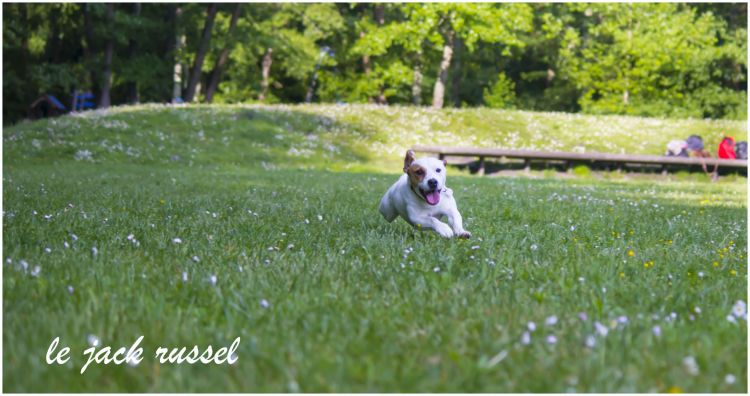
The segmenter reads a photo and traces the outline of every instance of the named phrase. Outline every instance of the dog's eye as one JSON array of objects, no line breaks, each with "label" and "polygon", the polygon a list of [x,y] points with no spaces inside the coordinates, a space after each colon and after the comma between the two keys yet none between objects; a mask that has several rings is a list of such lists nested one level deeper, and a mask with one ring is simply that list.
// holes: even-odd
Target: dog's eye
[{"label": "dog's eye", "polygon": [[440,173],[441,171],[441,169],[439,168],[435,170],[437,171],[435,172]]}]

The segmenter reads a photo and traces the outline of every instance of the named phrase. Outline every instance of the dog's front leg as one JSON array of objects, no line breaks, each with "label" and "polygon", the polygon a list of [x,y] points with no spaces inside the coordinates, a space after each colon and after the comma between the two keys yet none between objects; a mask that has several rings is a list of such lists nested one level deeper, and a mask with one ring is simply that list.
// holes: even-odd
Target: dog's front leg
[{"label": "dog's front leg", "polygon": [[436,218],[429,216],[416,216],[412,217],[410,216],[409,222],[418,228],[435,230],[441,237],[448,238],[453,237],[453,232],[449,226]]},{"label": "dog's front leg", "polygon": [[454,233],[457,237],[467,239],[471,238],[471,233],[463,229],[462,222],[462,216],[458,211],[456,206],[454,204],[454,207],[446,213],[447,219],[448,217],[448,222]]}]

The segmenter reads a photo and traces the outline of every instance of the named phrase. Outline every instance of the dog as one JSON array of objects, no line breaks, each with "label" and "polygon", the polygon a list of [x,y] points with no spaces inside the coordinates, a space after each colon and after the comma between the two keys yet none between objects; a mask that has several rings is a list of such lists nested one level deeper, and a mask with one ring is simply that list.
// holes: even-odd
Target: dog
[{"label": "dog", "polygon": [[[429,229],[434,231],[444,238],[458,237],[468,239],[472,234],[463,228],[462,217],[458,210],[452,190],[445,186],[446,174],[446,161],[433,158],[427,158],[415,159],[413,150],[408,150],[405,156],[403,169],[404,173],[387,191],[380,201],[379,211],[389,223],[399,216],[413,226],[422,229]],[[438,220],[444,216],[448,219],[448,224]]]}]

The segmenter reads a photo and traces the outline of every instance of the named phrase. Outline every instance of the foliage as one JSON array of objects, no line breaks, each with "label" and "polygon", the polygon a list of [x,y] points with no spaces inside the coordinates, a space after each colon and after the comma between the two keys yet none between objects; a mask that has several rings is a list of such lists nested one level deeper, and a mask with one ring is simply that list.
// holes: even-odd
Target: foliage
[{"label": "foliage", "polygon": [[[502,73],[515,87],[514,107],[531,110],[640,115],[658,117],[747,119],[747,4],[613,3],[592,4],[534,3],[409,3],[345,4],[323,3],[295,4],[254,3],[243,6],[227,65],[214,100],[225,104],[257,101],[261,90],[262,58],[270,47],[273,51],[266,102],[304,102],[311,88],[314,102],[382,102],[392,104],[427,103],[440,70],[444,43],[454,47],[447,71],[445,102],[453,106],[495,106],[485,98]],[[206,13],[206,4],[170,4],[144,3],[136,15],[133,4],[116,4],[114,22],[107,23],[104,3],[4,4],[3,49],[6,61],[3,66],[4,123],[13,123],[26,116],[29,104],[41,94],[52,93],[68,104],[73,89],[89,90],[98,96],[102,79],[103,51],[106,40],[114,39],[112,103],[127,103],[134,83],[142,102],[171,102],[175,64],[182,64],[182,86],[186,85],[188,68],[195,57]],[[205,64],[211,65],[225,45],[232,4],[221,4]],[[204,90],[211,71],[206,65],[200,75]],[[184,38],[184,47],[175,44]]]},{"label": "foliage", "polygon": [[496,82],[491,89],[485,89],[484,94],[484,100],[488,107],[495,108],[513,108],[515,100],[515,83],[507,77],[504,73],[500,73]]}]

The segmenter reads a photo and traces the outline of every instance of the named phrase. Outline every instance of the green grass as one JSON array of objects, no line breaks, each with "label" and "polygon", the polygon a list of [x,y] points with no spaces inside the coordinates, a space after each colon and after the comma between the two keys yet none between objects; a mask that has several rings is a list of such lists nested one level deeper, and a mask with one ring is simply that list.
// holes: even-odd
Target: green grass
[{"label": "green grass", "polygon": [[[447,240],[413,230],[401,220],[388,225],[377,212],[378,199],[398,175],[375,172],[395,155],[373,156],[367,148],[395,145],[402,139],[346,119],[354,112],[391,113],[400,109],[343,108],[335,121],[309,113],[337,108],[316,106],[288,112],[229,107],[118,109],[113,116],[93,115],[22,124],[4,131],[3,236],[3,263],[3,374],[5,391],[246,391],[362,392],[366,391],[601,392],[745,392],[747,388],[747,322],[726,320],[737,300],[747,301],[747,184],[743,178],[710,183],[692,180],[666,182],[575,179],[480,178],[449,170],[448,186],[452,187],[473,240]],[[152,356],[157,346],[227,345],[240,336],[239,362],[234,366],[159,365]],[[104,345],[127,346],[143,334],[144,361],[136,367],[93,365],[79,375],[88,334],[97,336]],[[73,349],[72,365],[47,366],[43,358],[54,336]],[[585,338],[596,333],[595,321],[609,329],[590,349]],[[687,356],[695,358],[700,372],[691,376],[682,363]],[[537,325],[527,346],[520,341],[529,321]],[[729,373],[737,379],[731,385],[724,379]],[[555,314],[557,324],[544,325]]]}]

